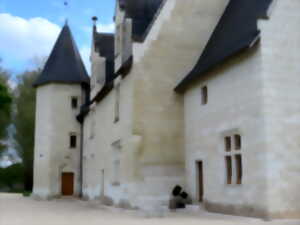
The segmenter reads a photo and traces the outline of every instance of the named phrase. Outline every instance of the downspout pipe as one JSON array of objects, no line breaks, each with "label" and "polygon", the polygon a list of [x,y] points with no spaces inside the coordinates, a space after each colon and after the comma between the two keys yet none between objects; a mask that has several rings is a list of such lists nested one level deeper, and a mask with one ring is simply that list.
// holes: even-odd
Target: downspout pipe
[{"label": "downspout pipe", "polygon": [[83,196],[83,145],[84,137],[83,139],[84,135],[84,120],[82,120],[82,122],[80,124],[80,179],[79,177],[80,188],[79,197],[82,198]]},{"label": "downspout pipe", "polygon": [[80,156],[79,175],[79,197],[82,198],[83,198],[83,162],[84,142],[84,122],[85,116],[89,113],[89,109],[90,101],[89,102],[90,96],[90,87],[88,86],[84,86],[83,84],[82,89],[82,102],[85,103],[81,106],[79,116],[78,114],[77,119],[80,124]]}]

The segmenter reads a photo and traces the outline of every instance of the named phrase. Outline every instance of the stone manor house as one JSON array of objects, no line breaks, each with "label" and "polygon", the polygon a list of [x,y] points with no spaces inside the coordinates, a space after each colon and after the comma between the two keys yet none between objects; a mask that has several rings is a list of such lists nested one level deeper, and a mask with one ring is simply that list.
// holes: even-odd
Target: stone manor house
[{"label": "stone manor house", "polygon": [[37,89],[37,98],[33,195],[45,199],[66,195],[79,196],[89,200],[100,199],[104,203],[121,207],[144,208],[167,206],[174,185],[181,185],[191,197],[194,205],[201,202],[208,211],[268,218],[287,218],[300,217],[300,9],[300,0],[117,0],[114,20],[116,28],[115,34],[100,33],[94,24],[91,59],[92,65],[91,78],[87,74],[67,23],[63,28],[43,72],[34,84]]}]

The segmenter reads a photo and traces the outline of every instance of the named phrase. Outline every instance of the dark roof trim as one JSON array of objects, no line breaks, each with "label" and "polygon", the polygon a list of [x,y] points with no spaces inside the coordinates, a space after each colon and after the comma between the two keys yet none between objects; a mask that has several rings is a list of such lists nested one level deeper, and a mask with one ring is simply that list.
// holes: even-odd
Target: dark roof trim
[{"label": "dark roof trim", "polygon": [[92,103],[97,102],[99,102],[105,98],[110,92],[113,89],[114,85],[112,81],[110,84],[106,84],[98,93],[92,101]]},{"label": "dark roof trim", "polygon": [[126,18],[128,18],[132,19],[132,37],[133,41],[138,42],[144,42],[155,21],[164,5],[167,0],[118,0],[118,3],[120,7],[120,9],[125,11]]},{"label": "dark roof trim", "polygon": [[84,121],[84,119],[88,114],[90,110],[89,105],[90,107],[90,103],[88,103],[81,106],[80,112],[77,116],[76,118],[78,122],[82,124]]},{"label": "dark roof trim", "polygon": [[154,16],[151,22],[148,26],[146,30],[145,31],[142,36],[133,36],[133,40],[136,42],[143,43],[150,32],[162,10],[167,1],[168,0],[163,0],[161,4],[154,15]]},{"label": "dark roof trim", "polygon": [[193,69],[189,73],[177,86],[175,89],[176,92],[184,92],[187,86],[193,81],[198,78],[203,74],[214,68],[217,65],[221,63],[228,58],[238,53],[242,50],[253,46],[253,45],[260,37],[260,32],[257,26],[257,20],[262,17],[266,17],[269,6],[273,0],[231,0],[224,12],[204,50]]},{"label": "dark roof trim", "polygon": [[113,89],[114,85],[112,81],[111,83],[104,86],[97,94],[92,100],[82,106],[80,112],[76,117],[78,122],[83,123],[84,120],[87,115],[89,114],[90,110],[90,105],[91,105],[96,102],[99,102],[105,98],[110,92]]},{"label": "dark roof trim", "polygon": [[107,58],[110,60],[114,60],[114,33],[99,33],[95,31],[93,35],[93,39],[96,50],[98,50],[99,54],[103,57]]},{"label": "dark roof trim", "polygon": [[105,58],[106,60],[106,66],[105,83],[108,83],[112,81],[116,78],[115,69],[115,47],[114,45],[115,35],[111,33],[98,33],[94,30],[93,39],[95,50],[100,56]]}]

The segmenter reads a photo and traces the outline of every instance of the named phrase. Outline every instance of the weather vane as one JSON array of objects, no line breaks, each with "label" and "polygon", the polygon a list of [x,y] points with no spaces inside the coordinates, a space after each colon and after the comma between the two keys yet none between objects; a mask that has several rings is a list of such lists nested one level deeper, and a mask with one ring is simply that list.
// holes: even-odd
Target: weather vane
[{"label": "weather vane", "polygon": [[65,11],[65,15],[66,25],[68,22],[68,10],[69,2],[68,1],[64,1]]}]

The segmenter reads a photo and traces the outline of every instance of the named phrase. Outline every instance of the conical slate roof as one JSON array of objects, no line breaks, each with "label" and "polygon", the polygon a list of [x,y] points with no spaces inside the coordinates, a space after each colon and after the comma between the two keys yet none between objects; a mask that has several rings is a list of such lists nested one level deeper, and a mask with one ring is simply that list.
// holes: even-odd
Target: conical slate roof
[{"label": "conical slate roof", "polygon": [[35,87],[46,84],[51,83],[61,83],[76,84],[74,83],[83,84],[89,84],[89,77],[87,73],[75,42],[72,36],[69,26],[66,24],[63,28],[48,60],[43,71],[34,84]]}]

